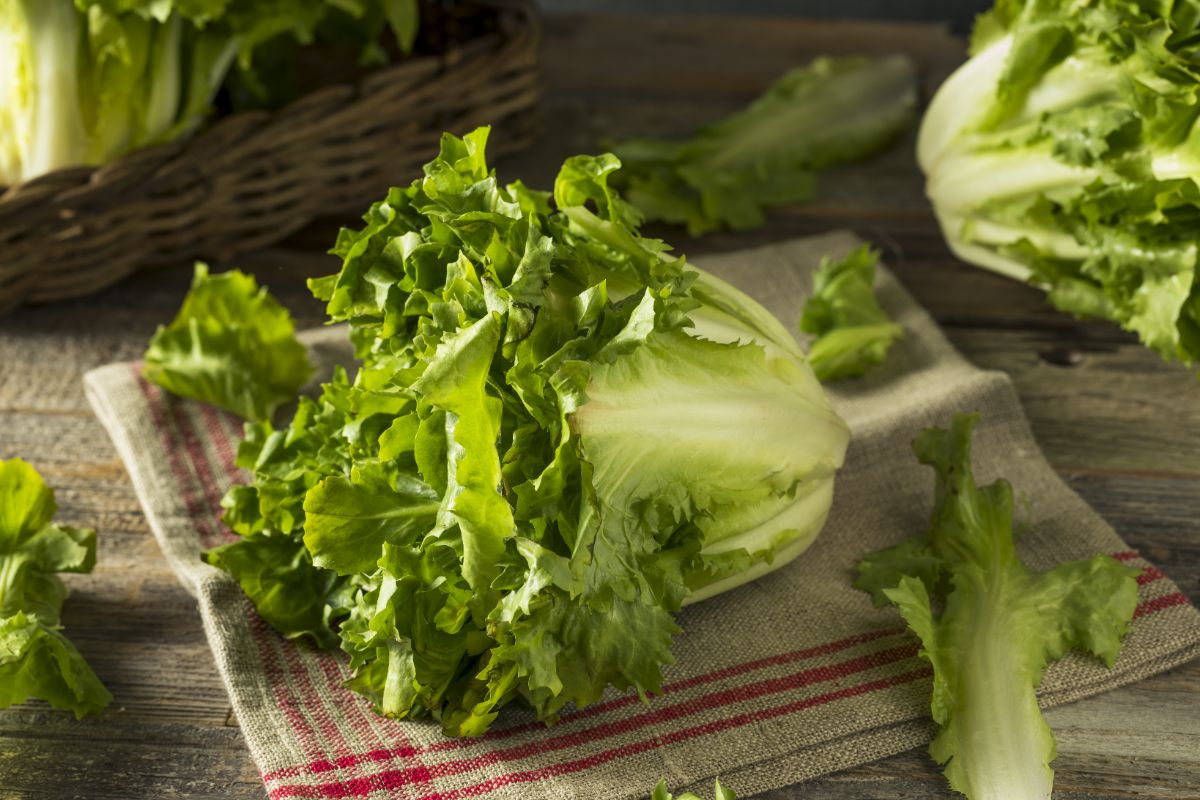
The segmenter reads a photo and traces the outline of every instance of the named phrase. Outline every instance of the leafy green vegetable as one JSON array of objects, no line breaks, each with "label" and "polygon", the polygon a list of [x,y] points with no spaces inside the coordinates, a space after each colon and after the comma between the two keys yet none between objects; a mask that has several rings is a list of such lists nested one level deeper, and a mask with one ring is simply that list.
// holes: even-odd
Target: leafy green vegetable
[{"label": "leafy green vegetable", "polygon": [[874,293],[874,278],[878,255],[865,244],[841,259],[823,258],[814,277],[813,292],[805,304],[800,323],[801,330],[816,336],[809,350],[809,362],[819,380],[824,382],[859,375],[884,360],[893,342],[903,335],[903,329],[891,321],[879,305]]},{"label": "leafy green vegetable", "polygon": [[317,399],[302,398],[291,424],[278,431],[265,422],[249,425],[237,462],[255,475],[253,485],[234,488],[225,499],[226,520],[243,539],[209,553],[208,560],[234,575],[268,621],[286,635],[341,642],[356,673],[350,685],[390,717],[434,716],[451,736],[484,732],[505,704],[519,698],[551,722],[565,705],[594,703],[609,684],[648,694],[659,690],[680,606],[746,582],[797,557],[819,532],[831,503],[834,472],[841,464],[848,436],[787,329],[741,292],[669,255],[665,244],[638,235],[638,215],[608,184],[620,162],[610,155],[574,157],[564,164],[551,194],[498,182],[485,163],[486,128],[460,138],[448,135],[422,178],[370,208],[362,230],[343,230],[333,251],[344,260],[340,273],[310,282],[333,321],[348,322],[359,362],[353,380],[340,369]]},{"label": "leafy green vegetable", "polygon": [[383,22],[391,23],[402,46],[410,46],[415,32],[416,5],[412,0],[0,0],[0,186],[19,183],[59,168],[106,163],[136,149],[176,138],[193,130],[208,114],[214,98],[231,67],[251,72],[257,49],[283,37],[306,43],[330,17],[347,16],[362,20],[357,29],[365,46],[373,46]]},{"label": "leafy green vegetable", "polygon": [[296,339],[290,314],[251,277],[236,270],[210,277],[206,264],[197,263],[192,286],[175,320],[168,326],[160,326],[144,355],[144,374],[146,379],[180,396],[197,399],[229,410],[249,420],[267,420],[279,406],[295,398],[296,392],[313,373],[304,348]]},{"label": "leafy green vegetable", "polygon": [[1196,0],[1162,3],[1001,0],[977,23],[970,60],[945,82],[930,105],[921,128],[917,154],[928,179],[927,189],[951,248],[966,261],[1043,288],[1054,306],[1079,316],[1109,318],[1137,335],[1166,360],[1200,361],[1200,299],[1196,234],[1200,221],[1200,4]]},{"label": "leafy green vegetable", "polygon": [[1045,573],[1032,573],[1019,559],[1014,548],[1011,486],[1003,480],[978,488],[972,475],[970,447],[977,416],[958,414],[950,430],[928,429],[913,442],[918,459],[935,470],[937,481],[931,527],[926,534],[864,558],[855,586],[871,593],[877,605],[893,603],[922,642],[921,657],[933,664],[932,714],[941,730],[929,749],[934,759],[943,765],[951,786],[974,800],[995,799],[1050,798],[1053,773],[1049,766],[1055,755],[1054,738],[1038,707],[1035,691],[1047,663],[1076,648],[1093,654],[1112,667],[1137,604],[1136,572],[1107,556],[1063,564]]},{"label": "leafy green vegetable", "polygon": [[56,525],[51,522],[56,509],[53,493],[30,465],[19,459],[0,461],[0,709],[36,697],[47,701],[57,708],[73,711],[77,717],[102,711],[112,698],[73,645],[60,632],[60,612],[68,591],[56,572],[90,572],[95,563],[95,531]]},{"label": "leafy green vegetable", "polygon": [[[230,72],[223,87],[228,96],[228,104],[234,112],[249,109],[280,109],[312,89],[312,77],[305,65],[333,60],[338,63],[338,81],[352,80],[354,72],[347,71],[356,53],[361,67],[387,64],[392,58],[384,32],[389,29],[401,55],[411,55],[416,43],[421,20],[418,0],[357,0],[335,3],[325,0],[327,9],[311,35],[303,38],[279,34],[255,46],[251,59],[240,61],[237,69]],[[306,58],[304,50],[320,47],[318,58]]]},{"label": "leafy green vegetable", "polygon": [[[677,797],[670,793],[665,780],[661,780],[656,787],[650,799],[651,800],[701,800],[701,798],[690,792],[680,795]],[[736,800],[736,794],[732,791],[724,788],[718,779],[715,784],[715,791],[714,800]]]},{"label": "leafy green vegetable", "polygon": [[747,108],[702,129],[687,141],[635,139],[611,145],[624,167],[615,177],[631,202],[650,219],[685,224],[693,235],[726,227],[740,230],[762,226],[766,207],[804,201],[812,197],[815,187],[814,170],[867,157],[884,148],[910,125],[916,102],[915,68],[905,56],[873,60],[860,57],[818,58],[810,66],[789,71]]}]

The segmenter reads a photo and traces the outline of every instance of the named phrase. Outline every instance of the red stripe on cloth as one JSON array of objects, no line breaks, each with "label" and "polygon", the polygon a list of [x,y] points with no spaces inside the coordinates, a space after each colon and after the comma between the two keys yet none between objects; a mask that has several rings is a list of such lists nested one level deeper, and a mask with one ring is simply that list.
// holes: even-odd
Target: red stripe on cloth
[{"label": "red stripe on cloth", "polygon": [[[385,741],[378,728],[380,718],[372,718],[366,700],[343,687],[346,676],[342,669],[342,663],[336,656],[322,654],[315,660],[335,710],[360,740],[361,746],[378,750],[398,740],[407,745],[409,741],[401,726],[396,725],[394,731],[389,732],[389,739]],[[246,476],[236,463],[235,449],[242,435],[238,419],[233,415],[221,411],[202,403],[199,407],[210,442],[219,459],[219,466],[228,482],[233,483],[242,481]],[[339,767],[328,759],[314,763],[314,771],[331,771]],[[352,756],[344,754],[337,760],[338,764]],[[291,644],[282,644],[283,647],[292,648]]]},{"label": "red stripe on cloth", "polygon": [[[432,779],[427,769],[420,769],[402,772],[394,771],[380,773],[365,777],[352,779],[338,783],[325,784],[320,787],[292,786],[280,787],[267,793],[270,799],[295,797],[308,798],[357,798],[366,797],[377,791],[393,790],[420,782],[427,782]],[[313,790],[320,788],[320,794],[312,794]]]},{"label": "red stripe on cloth", "polygon": [[[274,635],[253,609],[252,604],[248,604],[250,611],[250,629],[274,697],[307,757],[315,760],[327,752],[325,745],[319,741],[315,731],[305,716],[308,704],[303,696],[297,697],[287,691],[287,675],[280,660],[280,654],[271,647],[270,637]],[[182,412],[180,403],[163,394],[163,402],[172,408],[177,425],[181,428],[185,451],[209,505],[207,513],[190,509],[189,514],[196,525],[207,525],[209,520],[220,517],[220,492],[213,477],[207,458],[186,414]],[[281,649],[286,653],[290,648],[285,644]]]},{"label": "red stripe on cloth", "polygon": [[[208,404],[198,403],[197,405],[210,445],[217,455],[217,464],[209,462],[214,471],[224,477],[227,486],[243,482],[244,475],[236,464],[235,447],[231,441],[226,424],[229,419],[237,419],[234,415],[220,410]],[[235,541],[241,538],[232,531],[227,531],[227,540]],[[201,451],[205,458],[208,458],[207,453]]]},{"label": "red stripe on cloth", "polygon": [[[304,717],[304,713],[312,713],[312,707],[302,707],[299,693],[290,689],[288,675],[282,667],[285,662],[292,673],[305,669],[292,656],[296,651],[291,643],[273,641],[274,634],[257,613],[252,604],[247,604],[247,613],[254,631],[268,647],[273,643],[284,653],[271,652],[274,658],[270,659],[270,668],[267,672],[268,680],[281,707],[289,716],[289,722],[294,728],[301,723],[307,731],[307,737],[314,752],[325,753],[325,748],[318,740],[312,726]],[[209,463],[216,473],[222,473],[227,483],[234,483],[243,477],[237,465],[229,426],[235,425],[236,417],[207,404],[199,403],[197,407],[211,446],[217,456],[218,464]],[[372,745],[371,738],[363,739],[365,746]],[[202,450],[200,454],[207,459],[207,453]],[[237,540],[237,536],[231,533],[229,538]]]},{"label": "red stripe on cloth", "polygon": [[704,695],[670,706],[664,706],[636,715],[565,735],[558,735],[503,750],[490,751],[469,759],[441,763],[434,768],[439,777],[493,763],[520,759],[590,743],[602,739],[629,733],[652,725],[670,722],[707,711],[842,678],[916,656],[918,647],[914,644],[866,655],[828,666],[812,668],[778,678],[764,680]]},{"label": "red stripe on cloth", "polygon": [[[395,759],[415,758],[421,754],[442,752],[476,746],[546,727],[543,723],[534,722],[468,739],[449,739],[420,747],[414,747],[408,743],[344,757],[331,761],[324,758],[305,765],[297,765],[261,774],[264,782],[297,777],[306,774],[314,775],[352,767],[365,763],[378,763]],[[904,633],[905,627],[877,631],[805,649],[735,665],[673,683],[663,687],[662,695],[755,670],[823,655],[890,635]],[[592,706],[564,717],[558,722],[559,726],[600,714],[638,702],[637,696],[628,695]],[[1167,577],[1160,571],[1151,565],[1139,575],[1138,582],[1142,585]],[[1141,558],[1133,550],[1111,554],[1116,559],[1126,561]],[[1142,610],[1140,606],[1135,618],[1159,609]],[[1161,607],[1179,604],[1177,599]]]},{"label": "red stripe on cloth", "polygon": [[[179,456],[180,451],[171,434],[173,426],[168,422],[164,407],[174,401],[160,389],[152,385],[142,377],[140,369],[134,364],[134,377],[146,401],[151,417],[152,423],[159,435],[160,443],[183,499],[188,516],[197,528],[202,546],[211,547],[217,540],[209,525],[209,515],[200,506],[201,499],[194,489],[195,478]],[[254,612],[251,621],[251,631],[261,663],[276,700],[301,744],[307,757],[312,758],[323,752],[303,718],[280,690],[278,662],[271,657],[265,638],[265,624]],[[253,609],[248,600],[245,605]]]},{"label": "red stripe on cloth", "polygon": [[248,599],[244,605],[252,637],[258,650],[267,683],[278,707],[287,721],[289,734],[295,737],[308,759],[319,759],[326,752],[304,710],[296,693],[290,690],[281,655],[271,646],[274,633],[256,611]]},{"label": "red stripe on cloth", "polygon": [[[452,800],[479,795],[507,785],[540,781],[547,778],[591,768],[613,760],[692,738],[788,714],[841,699],[874,691],[932,675],[932,670],[926,667],[894,678],[883,679],[777,707],[748,713],[617,748],[577,760],[497,777],[472,786],[423,796],[418,800]],[[1189,602],[1182,593],[1176,592],[1141,604],[1135,613],[1135,617]]]},{"label": "red stripe on cloth", "polygon": [[[280,647],[286,668],[286,674],[291,675],[296,694],[308,716],[316,723],[317,730],[328,746],[318,749],[324,755],[331,747],[338,756],[347,756],[353,751],[335,720],[330,717],[327,706],[322,700],[307,668],[300,658],[300,652],[297,645],[284,642]],[[218,514],[222,492],[217,480],[214,465],[219,471],[228,473],[221,464],[215,465],[211,462],[189,415],[181,413],[182,422],[187,425],[185,440],[189,456],[200,478],[213,513]],[[204,431],[217,449],[216,440],[224,439],[228,449],[228,441],[225,430],[221,425],[214,410],[206,404],[197,404],[204,427]]]},{"label": "red stripe on cloth", "polygon": [[[932,673],[928,666],[914,671],[845,688],[778,706],[737,715],[683,729],[596,753],[583,758],[562,762],[542,768],[507,774],[468,787],[424,795],[418,800],[452,800],[479,795],[512,784],[535,782],[551,777],[590,769],[611,761],[690,739],[776,718],[840,700],[862,695],[930,677]],[[307,786],[300,785],[280,787],[269,792],[271,800],[290,797],[319,798],[366,797],[370,792],[352,793],[348,791],[351,781]],[[395,780],[404,781],[407,770],[390,770],[379,775],[395,776]]]},{"label": "red stripe on cloth", "polygon": [[[418,800],[451,800],[478,795],[510,784],[533,782],[598,766],[609,761],[711,733],[792,713],[849,697],[867,693],[933,675],[928,667],[896,677],[867,683],[764,710],[747,713],[611,749],[588,757],[497,777],[469,787],[421,796]],[[271,800],[290,797],[325,798],[366,797],[375,789],[361,790],[370,783],[364,778],[348,781],[320,784],[313,786],[298,785],[282,786],[267,792]],[[406,785],[418,780],[445,777],[440,765],[433,768],[390,770],[379,773],[374,777]],[[1180,591],[1140,604],[1134,614],[1135,618],[1190,602]],[[482,766],[481,759],[474,759],[470,764]]]},{"label": "red stripe on cloth", "polygon": [[1143,616],[1176,606],[1185,605],[1190,605],[1190,599],[1179,591],[1150,600],[1141,604],[1137,607],[1133,616],[1135,619]]},{"label": "red stripe on cloth", "polygon": [[[708,683],[775,666],[781,666],[833,653],[882,638],[902,634],[907,630],[903,626],[875,631],[795,651],[737,664],[714,671],[674,682],[664,686],[659,696],[685,690]],[[585,708],[566,717],[560,722],[587,718],[640,702],[636,695],[627,695],[610,701]],[[533,729],[544,728],[544,723],[533,723],[526,727]]]},{"label": "red stripe on cloth", "polygon": [[199,408],[206,432],[219,459],[219,465],[226,479],[235,482],[243,476],[240,469],[236,464],[236,450],[230,435],[229,425],[233,424],[232,415],[221,411],[208,404],[200,404]]},{"label": "red stripe on cloth", "polygon": [[[316,762],[300,768],[289,768],[263,776],[265,781],[287,777],[296,777],[303,772],[292,772],[297,769],[313,774],[325,772],[335,768],[344,768],[369,761],[378,762],[394,758],[410,758],[420,753],[426,753],[465,747],[489,738],[485,736],[472,740],[453,739],[418,748],[402,747],[359,755],[349,761],[339,759],[335,766],[326,761]],[[448,762],[432,767],[438,777],[461,772],[455,765],[467,764],[469,768],[478,768],[498,759],[526,757],[537,753],[522,752],[530,746],[526,746],[493,753],[485,753],[478,757],[462,761]],[[1134,615],[1135,618],[1177,605],[1189,603],[1188,598],[1181,593],[1177,592],[1166,596],[1147,601],[1139,605]],[[788,657],[823,650],[839,644],[848,647],[864,637],[853,637],[846,640],[805,650],[761,660],[720,670],[709,675],[723,674],[731,670],[741,673],[751,664],[774,663]],[[631,720],[626,720],[577,732],[568,738],[573,742],[588,741],[614,734],[602,732],[607,728],[619,727]],[[662,715],[662,719],[672,719],[686,714],[672,713],[671,709],[687,705],[688,704],[662,709],[632,718],[634,720],[649,716]],[[559,737],[559,739],[551,740],[549,746],[537,752],[550,751],[571,745],[554,746],[555,742],[569,737]],[[880,631],[865,636],[872,638],[879,638],[887,633],[896,631]],[[697,676],[697,678],[687,679],[672,685],[677,687],[681,684],[689,684],[704,676]],[[731,691],[736,691],[753,688],[754,684]],[[1154,580],[1166,578],[1160,572]],[[863,659],[855,659],[842,664],[847,664]],[[908,649],[915,654],[915,645]],[[628,731],[621,729],[614,733],[623,733]],[[812,674],[819,669],[805,671]],[[447,769],[453,770],[448,773],[442,771]],[[589,736],[592,732],[601,734]],[[502,735],[509,731],[501,731]],[[833,665],[836,668],[843,665]]]},{"label": "red stripe on cloth", "polygon": [[[301,660],[299,646],[287,641],[281,643],[281,647],[288,672],[292,675],[296,692],[308,715],[315,721],[318,731],[327,744],[326,753],[330,750],[338,757],[348,756],[353,751],[339,726],[329,713],[329,707],[320,694],[320,688],[313,679],[306,664]],[[366,746],[372,746],[367,741]]]},{"label": "red stripe on cloth", "polygon": [[1140,554],[1132,550],[1124,551],[1111,554],[1111,557],[1117,560],[1124,561],[1136,560],[1141,558]]},{"label": "red stripe on cloth", "polygon": [[163,407],[170,402],[162,390],[151,384],[142,377],[140,365],[136,363],[131,365],[135,380],[147,405],[151,418],[152,424],[159,436],[159,444],[176,479],[176,483],[184,502],[185,509],[189,517],[196,525],[202,546],[211,548],[217,539],[208,523],[206,517],[200,508],[200,500],[195,489],[193,477],[179,457],[180,450],[176,445],[173,433],[177,429],[167,418]]},{"label": "red stripe on cloth", "polygon": [[[382,749],[384,742],[376,726],[368,716],[371,713],[364,698],[342,687],[344,677],[341,672],[341,661],[331,656],[320,659],[320,665],[331,685],[337,684],[338,689],[332,696],[336,708],[346,719],[361,741],[375,746],[376,750]],[[394,733],[396,739],[407,745],[411,742],[398,724]],[[420,761],[415,755],[412,760],[418,769],[424,769]],[[405,798],[415,796],[415,793],[403,792]],[[384,722],[391,722],[382,717],[374,717]],[[403,787],[395,787],[398,792]],[[345,759],[338,759],[339,763]]]},{"label": "red stripe on cloth", "polygon": [[[840,679],[916,656],[917,644],[908,644],[903,647],[871,654],[828,666],[819,667],[780,677],[704,695],[673,706],[663,707],[638,715],[564,736],[546,738],[508,749],[485,752],[472,757],[419,768],[423,773],[426,769],[438,779],[478,770],[487,766],[588,744],[607,738],[631,733],[653,725],[672,722],[690,716],[774,694],[781,694],[815,684]],[[413,767],[390,771],[398,775],[413,772]]]},{"label": "red stripe on cloth", "polygon": [[210,525],[218,540],[217,544],[228,540],[228,532],[221,519],[220,492],[215,485],[203,447],[184,406],[179,400],[164,394],[163,399],[181,439],[181,443],[192,467],[192,471],[201,488],[201,496],[206,502],[207,509],[199,509],[205,525]]},{"label": "red stripe on cloth", "polygon": [[[834,653],[886,637],[904,634],[907,628],[895,627],[871,632],[803,649],[739,664],[666,684],[658,697],[760,669],[794,663]],[[547,728],[544,722],[533,722],[487,733],[483,736],[464,739],[448,739],[420,747],[406,745],[373,751],[337,761],[336,768],[347,768],[362,763],[373,763],[400,758],[410,758],[424,754],[468,748]],[[627,695],[593,705],[562,717],[556,725],[557,730],[570,723],[589,718],[640,702],[636,695]],[[330,771],[331,765],[326,761],[319,764],[285,768],[262,775],[264,781],[297,776],[305,771],[315,774]]]},{"label": "red stripe on cloth", "polygon": [[1136,579],[1139,586],[1144,585],[1162,579],[1166,578],[1166,575],[1160,571],[1157,567],[1149,566],[1139,573]]},{"label": "red stripe on cloth", "polygon": [[[401,725],[393,725],[394,730],[390,731],[388,739],[384,739],[379,727],[390,720],[371,714],[367,700],[343,687],[347,677],[341,659],[331,654],[320,654],[316,659],[316,666],[320,671],[335,713],[339,715],[358,739],[359,747],[372,748],[376,751],[398,741],[406,745],[410,742]],[[236,464],[235,449],[242,436],[242,427],[238,418],[207,405],[201,405],[201,412],[209,438],[218,457],[228,483],[240,482],[247,476]],[[325,762],[330,770],[337,768],[331,763]],[[344,761],[351,756],[343,755],[337,761]],[[405,791],[404,797],[412,796]],[[414,758],[418,767],[420,761]],[[292,647],[285,643],[283,647]]]}]

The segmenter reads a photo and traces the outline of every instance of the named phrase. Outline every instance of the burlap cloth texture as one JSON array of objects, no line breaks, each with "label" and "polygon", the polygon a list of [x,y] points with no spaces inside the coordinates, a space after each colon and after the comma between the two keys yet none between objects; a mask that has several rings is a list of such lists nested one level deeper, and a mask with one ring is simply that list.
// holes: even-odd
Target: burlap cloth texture
[{"label": "burlap cloth texture", "polygon": [[[1134,552],[1051,469],[1038,449],[1008,377],[967,364],[894,277],[882,270],[878,280],[881,303],[907,332],[884,365],[865,378],[829,387],[836,408],[852,428],[853,438],[828,524],[812,548],[795,563],[749,585],[684,610],[664,693],[646,703],[615,693],[547,729],[517,707],[506,709],[490,734],[474,740],[447,740],[435,723],[391,721],[374,716],[365,700],[341,687],[348,673],[343,657],[282,639],[260,621],[231,578],[201,563],[200,551],[228,539],[218,502],[228,486],[247,478],[233,463],[240,422],[203,404],[171,397],[140,379],[138,364],[115,364],[87,375],[88,396],[123,458],[162,550],[199,605],[209,643],[270,798],[505,798],[511,800],[646,797],[660,777],[678,789],[710,790],[714,776],[746,796],[921,746],[929,741],[929,671],[893,609],[874,609],[867,596],[850,587],[854,565],[864,554],[924,530],[932,502],[933,473],[914,459],[909,443],[924,427],[947,424],[955,411],[980,411],[974,462],[980,482],[1009,478],[1019,499],[1020,554],[1036,570],[1105,552],[1143,570],[1137,616],[1115,669],[1073,654],[1048,669],[1040,695],[1051,706],[1126,685],[1200,655],[1200,615],[1173,583]],[[756,297],[789,326],[794,326],[820,255],[844,253],[858,242],[849,234],[838,233],[698,260],[700,264]],[[326,329],[305,334],[317,362],[349,361],[343,332]]]}]

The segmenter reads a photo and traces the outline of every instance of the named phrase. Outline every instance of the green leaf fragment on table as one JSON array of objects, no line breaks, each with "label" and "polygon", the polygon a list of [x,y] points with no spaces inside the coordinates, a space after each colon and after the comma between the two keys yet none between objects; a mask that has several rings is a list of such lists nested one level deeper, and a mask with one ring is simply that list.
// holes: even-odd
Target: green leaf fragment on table
[{"label": "green leaf fragment on table", "polygon": [[874,60],[862,57],[817,58],[811,65],[788,72],[748,107],[706,127],[684,142],[634,138],[610,146],[623,165],[615,180],[630,202],[649,219],[684,224],[693,236],[721,228],[748,229],[764,224],[764,208],[809,200],[815,191],[815,170],[871,156],[890,144],[912,121],[917,96],[915,68],[908,58],[900,55]]},{"label": "green leaf fragment on table", "polygon": [[56,627],[43,622],[39,617],[19,612],[11,616],[0,618],[0,708],[5,708],[32,698],[44,700],[57,709],[73,711],[77,718],[100,713],[110,704],[112,697],[74,646]]},{"label": "green leaf fragment on table", "polygon": [[95,563],[96,544],[95,531],[52,524],[56,506],[52,491],[30,465],[19,459],[0,461],[0,709],[34,697],[45,700],[57,708],[73,711],[78,717],[102,711],[112,698],[73,645],[60,633],[61,609],[68,592],[57,573],[90,573]]},{"label": "green leaf fragment on table", "polygon": [[249,420],[267,420],[278,407],[295,398],[297,391],[313,373],[304,348],[295,338],[294,325],[288,311],[251,277],[236,270],[211,276],[206,265],[197,263],[191,289],[172,324],[159,327],[144,356],[144,374],[146,379],[177,395],[207,402],[235,413]]},{"label": "green leaf fragment on table", "polygon": [[891,321],[879,304],[874,292],[874,280],[878,254],[864,244],[841,259],[823,258],[814,278],[813,291],[805,304],[800,322],[800,329],[817,337],[809,347],[809,362],[820,381],[829,381],[860,375],[884,360],[892,344],[903,335],[903,329]]},{"label": "green leaf fragment on table", "polygon": [[[664,778],[659,782],[654,790],[650,800],[704,800],[693,793],[689,792],[676,796],[670,793]],[[718,779],[715,783],[713,800],[737,800],[736,794],[732,791],[725,788]]]},{"label": "green leaf fragment on table", "polygon": [[928,429],[913,442],[918,459],[934,469],[937,481],[931,526],[925,534],[865,557],[855,587],[870,592],[877,605],[894,604],[923,645],[919,655],[933,666],[932,716],[940,729],[929,754],[943,766],[951,786],[973,800],[1049,800],[1053,779],[1054,737],[1039,709],[1036,693],[1045,666],[1073,649],[1090,653],[1112,667],[1138,602],[1137,572],[1106,555],[1061,565],[1046,572],[1034,573],[1020,561],[1014,546],[1012,488],[1004,479],[984,487],[976,486],[971,469],[971,438],[978,416],[958,414],[950,430]]}]

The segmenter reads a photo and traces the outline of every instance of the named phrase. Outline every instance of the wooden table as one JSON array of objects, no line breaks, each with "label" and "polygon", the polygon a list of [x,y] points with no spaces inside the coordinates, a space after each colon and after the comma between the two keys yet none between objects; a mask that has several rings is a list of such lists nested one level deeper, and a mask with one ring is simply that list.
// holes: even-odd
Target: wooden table
[{"label": "wooden table", "polygon": [[[86,301],[22,311],[0,321],[0,457],[22,456],[38,467],[57,490],[62,521],[100,529],[99,561],[94,575],[69,578],[74,592],[64,611],[68,632],[117,699],[103,717],[79,722],[34,703],[0,713],[0,798],[204,798],[234,800],[265,795],[204,641],[196,607],[169,570],[145,522],[124,468],[83,398],[79,376],[92,366],[139,357],[155,326],[175,313],[191,272],[183,263],[178,270],[138,277]],[[910,138],[873,163],[826,173],[817,202],[777,213],[763,231],[691,240],[674,230],[656,231],[693,256],[846,226],[883,248],[888,263],[973,362],[1012,375],[1046,456],[1068,482],[1108,519],[1124,538],[1158,564],[1195,601],[1200,601],[1200,384],[1189,370],[1167,365],[1110,324],[1077,322],[1048,308],[1038,292],[957,263],[947,251],[923,196]],[[937,27],[740,19],[559,17],[547,24],[545,139],[535,150],[499,164],[502,176],[547,186],[565,155],[596,150],[602,136],[680,134],[745,102],[782,71],[821,52],[906,50],[920,63],[928,91],[963,57],[962,44]],[[1050,712],[1059,743],[1057,796],[1075,798],[1200,797],[1200,662],[1151,680]],[[924,751],[917,751],[772,794],[772,798],[953,797]],[[302,327],[322,321],[321,307],[303,289],[303,277],[333,272],[337,263],[320,254],[332,243],[334,224],[319,224],[277,249],[242,260],[293,309]]]}]

